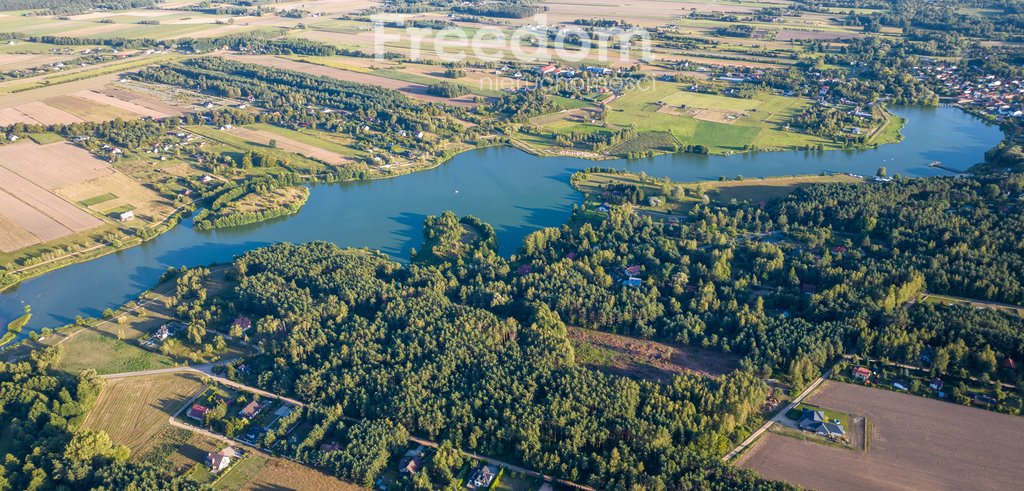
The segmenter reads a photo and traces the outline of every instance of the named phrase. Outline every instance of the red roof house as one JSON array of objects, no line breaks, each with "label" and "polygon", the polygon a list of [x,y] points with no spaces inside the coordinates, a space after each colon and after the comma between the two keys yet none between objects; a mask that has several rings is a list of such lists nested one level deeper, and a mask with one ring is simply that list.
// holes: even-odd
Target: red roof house
[{"label": "red roof house", "polygon": [[199,404],[193,404],[187,414],[189,418],[197,420],[203,420],[210,409],[206,407]]},{"label": "red roof house", "polygon": [[871,371],[867,368],[858,366],[852,369],[852,374],[854,378],[865,381],[869,379],[871,375]]}]

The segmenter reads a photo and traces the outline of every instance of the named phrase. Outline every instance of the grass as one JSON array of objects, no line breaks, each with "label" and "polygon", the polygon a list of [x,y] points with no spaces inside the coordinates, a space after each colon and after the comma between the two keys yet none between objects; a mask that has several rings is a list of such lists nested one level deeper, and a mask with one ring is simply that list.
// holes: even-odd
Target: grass
[{"label": "grass", "polygon": [[150,352],[109,335],[86,328],[65,341],[66,351],[57,367],[61,371],[76,375],[82,370],[92,368],[100,374],[109,374],[171,367],[175,365],[171,359],[161,354]]},{"label": "grass", "polygon": [[193,374],[161,374],[108,380],[100,395],[95,407],[91,410],[83,425],[87,428],[106,431],[114,442],[129,446],[134,454],[142,452],[160,442],[158,437],[168,426],[168,419],[195,395],[204,386],[199,377]]},{"label": "grass", "polygon": [[38,144],[42,145],[64,141],[63,137],[53,132],[43,132],[41,133],[35,133],[27,135],[31,140]]},{"label": "grass", "polygon": [[348,146],[326,139],[334,135],[332,135],[315,130],[304,129],[300,130],[294,130],[274,125],[262,123],[245,126],[255,130],[261,130],[303,143],[346,156],[357,157],[364,155],[366,153]]},{"label": "grass", "polygon": [[213,486],[215,490],[222,491],[236,491],[241,489],[259,473],[266,465],[269,459],[260,455],[250,455],[235,463],[228,469],[218,477]]},{"label": "grass", "polygon": [[92,206],[113,200],[118,198],[115,194],[111,193],[106,193],[101,195],[86,199],[79,202],[82,205],[88,207]]},{"label": "grass", "polygon": [[639,134],[635,137],[628,140],[606,150],[606,153],[612,155],[627,155],[633,153],[640,153],[664,151],[674,151],[679,144],[679,142],[671,133],[658,131],[650,131]]}]

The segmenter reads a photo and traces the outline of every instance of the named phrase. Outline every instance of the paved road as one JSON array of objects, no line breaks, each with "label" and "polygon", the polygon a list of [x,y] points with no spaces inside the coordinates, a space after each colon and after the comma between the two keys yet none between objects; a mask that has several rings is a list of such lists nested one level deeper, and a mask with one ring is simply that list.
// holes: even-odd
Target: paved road
[{"label": "paved road", "polygon": [[744,450],[748,448],[774,424],[784,418],[786,413],[797,406],[801,402],[824,382],[831,374],[832,370],[830,370],[814,381],[789,404],[768,421],[756,430],[736,447],[722,458],[722,462],[728,462],[732,460]]}]

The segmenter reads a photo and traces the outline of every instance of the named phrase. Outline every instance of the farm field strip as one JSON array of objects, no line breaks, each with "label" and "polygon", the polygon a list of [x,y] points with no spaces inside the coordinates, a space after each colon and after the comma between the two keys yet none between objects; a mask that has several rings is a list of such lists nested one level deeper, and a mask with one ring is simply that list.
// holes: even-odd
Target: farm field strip
[{"label": "farm field strip", "polygon": [[1024,477],[1024,469],[1019,464],[1019,457],[1024,451],[1024,418],[900,393],[843,383],[827,382],[820,390],[807,399],[808,403],[838,411],[865,416],[870,423],[868,452],[855,452],[769,433],[738,461],[736,465],[754,470],[767,478],[780,479],[810,488],[825,489],[868,489],[891,490],[918,489],[1015,489]]},{"label": "farm field strip", "polygon": [[33,244],[52,240],[71,234],[71,230],[22,201],[4,191],[0,190],[0,207],[3,211],[3,216],[36,238]]},{"label": "farm field strip", "polygon": [[39,101],[34,101],[15,108],[34,119],[44,124],[69,124],[84,121],[77,116]]},{"label": "farm field strip", "polygon": [[45,189],[50,190],[112,174],[116,172],[109,164],[94,157],[86,150],[67,142],[61,142],[46,145],[26,144],[0,147],[0,166]]},{"label": "farm field strip", "polygon": [[39,239],[17,224],[17,223],[3,215],[0,215],[0,251],[5,252],[12,252],[25,247],[38,243]]},{"label": "farm field strip", "polygon": [[268,145],[272,139],[276,142],[278,148],[283,150],[319,160],[332,164],[341,164],[355,161],[348,157],[308,144],[304,143],[282,136],[262,130],[255,130],[247,128],[236,127],[226,131],[229,133],[252,142],[262,145]]},{"label": "farm field strip", "polygon": [[102,225],[103,222],[81,209],[3,167],[0,171],[0,188],[13,197],[52,220],[57,222],[71,231],[82,231]]},{"label": "farm field strip", "polygon": [[161,111],[154,110],[132,102],[126,101],[110,95],[92,90],[85,90],[74,93],[73,95],[80,98],[103,105],[110,106],[130,112],[144,117],[146,116],[159,119],[171,116]]}]

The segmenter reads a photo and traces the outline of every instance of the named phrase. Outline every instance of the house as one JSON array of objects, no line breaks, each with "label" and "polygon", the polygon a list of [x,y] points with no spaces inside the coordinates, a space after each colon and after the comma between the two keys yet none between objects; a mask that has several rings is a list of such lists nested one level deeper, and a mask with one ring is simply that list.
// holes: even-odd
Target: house
[{"label": "house", "polygon": [[973,404],[986,407],[996,405],[998,401],[994,398],[986,395],[975,393],[971,393],[971,400]]},{"label": "house", "polygon": [[596,210],[603,213],[607,213],[611,210],[611,206],[608,202],[603,202],[602,204],[598,206]]},{"label": "house", "polygon": [[250,319],[246,317],[242,316],[235,319],[232,324],[232,328],[236,327],[240,329],[240,332],[244,333],[252,327],[252,324]]},{"label": "house", "polygon": [[420,446],[415,449],[411,449],[407,451],[399,463],[399,472],[403,474],[414,474],[422,468],[423,458],[423,446]]},{"label": "house", "polygon": [[1014,370],[1016,369],[1016,365],[1015,361],[1011,358],[1007,357],[1001,361],[1000,366],[1005,369]]},{"label": "house", "polygon": [[846,253],[848,249],[846,247],[842,246],[836,246],[832,248],[832,252],[836,254],[842,254]]},{"label": "house", "polygon": [[631,276],[629,277],[635,276],[639,274],[641,270],[641,266],[639,265],[632,265],[625,268],[624,272],[626,276]]},{"label": "house", "polygon": [[546,75],[556,71],[557,67],[553,64],[549,64],[542,67],[538,68],[538,72],[542,75]]},{"label": "house", "polygon": [[248,419],[252,419],[259,413],[263,406],[257,401],[252,401],[242,409],[239,411],[239,415]]},{"label": "house", "polygon": [[853,377],[857,379],[862,381],[866,381],[870,379],[871,375],[872,374],[870,370],[864,367],[858,367],[860,366],[852,368],[852,373]]},{"label": "house", "polygon": [[188,417],[195,420],[202,421],[204,420],[205,416],[209,411],[209,408],[206,407],[199,404],[193,404],[187,414]]},{"label": "house", "polygon": [[521,276],[524,276],[532,272],[532,267],[529,265],[524,264],[524,265],[519,266],[517,269],[517,274]]},{"label": "house", "polygon": [[898,380],[900,379],[892,381],[892,387],[898,390],[903,391],[909,391],[909,383],[904,380]]},{"label": "house", "polygon": [[489,465],[482,465],[472,472],[467,485],[468,489],[488,488],[494,480],[498,471],[497,467]]},{"label": "house", "polygon": [[638,288],[642,286],[642,279],[635,277],[630,277],[625,280],[621,281],[624,286]]},{"label": "house", "polygon": [[207,462],[211,469],[211,473],[215,474],[223,470],[229,466],[231,461],[231,457],[234,455],[234,451],[230,446],[218,452],[214,452],[208,453]]},{"label": "house", "polygon": [[845,431],[837,421],[831,422],[827,421],[823,412],[804,407],[801,414],[801,418],[798,424],[801,429],[813,432],[820,435],[830,437],[840,437],[845,435]]},{"label": "house", "polygon": [[119,220],[122,222],[127,222],[133,220],[135,217],[133,211],[127,211],[119,214]]},{"label": "house", "polygon": [[202,175],[201,182],[204,183],[209,183],[213,181],[214,179],[212,176],[208,175],[204,175],[203,177]]},{"label": "house", "polygon": [[807,295],[811,295],[815,293],[817,288],[817,286],[813,284],[806,284],[806,283],[801,285],[801,292]]},{"label": "house", "polygon": [[937,378],[935,378],[930,381],[929,387],[934,390],[938,391],[942,389],[944,385],[943,381]]}]

